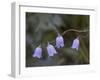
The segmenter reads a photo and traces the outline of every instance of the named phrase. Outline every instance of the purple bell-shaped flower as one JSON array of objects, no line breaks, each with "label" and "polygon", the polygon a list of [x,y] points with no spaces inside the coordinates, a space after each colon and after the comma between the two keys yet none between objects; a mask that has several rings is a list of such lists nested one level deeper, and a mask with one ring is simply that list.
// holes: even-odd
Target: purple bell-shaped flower
[{"label": "purple bell-shaped flower", "polygon": [[40,46],[36,48],[32,56],[34,57],[41,58],[42,56],[42,48]]},{"label": "purple bell-shaped flower", "polygon": [[74,38],[71,48],[74,49],[78,50],[79,48],[79,38],[78,36],[75,40]]},{"label": "purple bell-shaped flower", "polygon": [[47,49],[48,55],[49,56],[55,56],[53,55],[58,53],[57,52],[54,47],[54,46],[48,43]]},{"label": "purple bell-shaped flower", "polygon": [[56,39],[56,46],[57,48],[61,48],[64,47],[64,39],[63,38],[59,33]]}]

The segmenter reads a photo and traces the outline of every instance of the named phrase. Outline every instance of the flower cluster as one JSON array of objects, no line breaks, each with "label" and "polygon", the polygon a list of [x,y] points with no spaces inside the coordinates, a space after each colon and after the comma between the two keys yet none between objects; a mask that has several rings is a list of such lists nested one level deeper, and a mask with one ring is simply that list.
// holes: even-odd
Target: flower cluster
[{"label": "flower cluster", "polygon": [[[58,53],[57,52],[54,46],[52,45],[48,42],[47,49],[46,47],[48,54],[49,58],[51,56],[55,56],[53,55]],[[64,47],[64,39],[63,38],[59,33],[56,39],[56,48],[60,48]],[[32,57],[33,56],[34,57],[41,58],[42,56],[42,50],[41,46],[38,46],[33,53]],[[71,48],[74,49],[78,50],[79,48],[79,38],[78,36],[75,40],[74,38]]]}]

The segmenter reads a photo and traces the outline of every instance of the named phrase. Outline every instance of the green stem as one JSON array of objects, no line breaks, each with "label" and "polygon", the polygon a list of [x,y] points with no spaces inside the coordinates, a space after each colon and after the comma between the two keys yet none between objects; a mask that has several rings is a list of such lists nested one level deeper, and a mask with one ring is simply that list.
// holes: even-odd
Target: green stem
[{"label": "green stem", "polygon": [[[84,32],[88,32],[90,30],[81,30],[71,29],[67,29],[69,30],[65,30],[62,34],[62,36],[68,32],[72,31],[81,33]],[[54,40],[50,42],[51,43],[55,42],[54,41]],[[85,37],[85,36],[84,35],[84,37]]]},{"label": "green stem", "polygon": [[68,32],[72,31],[81,33],[84,32],[88,32],[90,30],[78,30],[74,29],[70,29],[65,31],[61,34],[63,35],[67,33]]}]

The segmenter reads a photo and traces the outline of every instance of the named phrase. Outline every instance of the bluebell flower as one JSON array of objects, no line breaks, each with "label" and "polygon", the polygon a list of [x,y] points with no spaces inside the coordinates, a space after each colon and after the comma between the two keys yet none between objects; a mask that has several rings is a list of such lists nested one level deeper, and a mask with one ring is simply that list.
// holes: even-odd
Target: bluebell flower
[{"label": "bluebell flower", "polygon": [[48,55],[49,56],[55,56],[53,55],[58,53],[57,52],[54,47],[54,46],[48,43],[47,49]]},{"label": "bluebell flower", "polygon": [[74,38],[71,48],[74,49],[78,50],[79,48],[79,38],[78,36],[75,40]]},{"label": "bluebell flower", "polygon": [[41,58],[42,56],[42,48],[40,46],[36,48],[32,56],[34,57]]},{"label": "bluebell flower", "polygon": [[61,48],[64,47],[64,39],[63,38],[59,33],[56,39],[56,46],[57,48]]}]

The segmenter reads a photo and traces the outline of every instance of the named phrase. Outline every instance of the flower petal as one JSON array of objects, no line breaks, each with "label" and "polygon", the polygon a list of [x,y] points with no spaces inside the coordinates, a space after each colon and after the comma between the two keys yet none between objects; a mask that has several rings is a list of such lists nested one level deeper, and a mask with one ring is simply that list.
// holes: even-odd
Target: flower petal
[{"label": "flower petal", "polygon": [[53,55],[58,53],[57,52],[53,46],[54,45],[52,45],[48,43],[47,49],[48,55],[49,56],[55,56]]},{"label": "flower petal", "polygon": [[33,55],[31,56],[35,57],[40,58],[42,57],[42,48],[41,47],[37,47],[35,50]]},{"label": "flower petal", "polygon": [[64,47],[64,40],[62,36],[58,34],[57,38],[56,39],[56,47],[59,48]]},{"label": "flower petal", "polygon": [[73,40],[73,44],[72,44],[71,48],[78,50],[79,48],[79,39],[77,38]]}]

